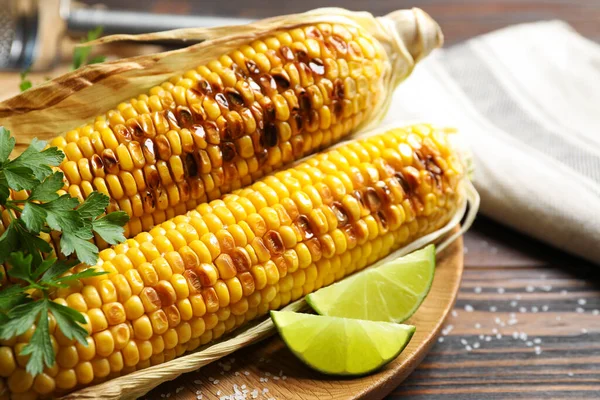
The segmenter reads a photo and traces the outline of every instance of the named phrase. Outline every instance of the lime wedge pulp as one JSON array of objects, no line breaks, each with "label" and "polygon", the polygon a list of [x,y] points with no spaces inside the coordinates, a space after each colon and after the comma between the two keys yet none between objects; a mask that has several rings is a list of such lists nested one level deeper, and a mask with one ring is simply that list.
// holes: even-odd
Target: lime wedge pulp
[{"label": "lime wedge pulp", "polygon": [[408,319],[418,308],[428,293],[432,283],[435,270],[435,249],[432,244],[423,249],[383,264],[357,273],[337,283],[310,294],[306,297],[306,301],[318,314],[348,318],[401,323]]},{"label": "lime wedge pulp", "polygon": [[377,369],[391,361],[403,350],[410,340],[415,330],[414,326],[384,322],[368,321],[290,312],[283,312],[271,311],[271,316],[281,336],[291,351],[299,358],[310,367],[326,374],[339,375],[363,375]]}]

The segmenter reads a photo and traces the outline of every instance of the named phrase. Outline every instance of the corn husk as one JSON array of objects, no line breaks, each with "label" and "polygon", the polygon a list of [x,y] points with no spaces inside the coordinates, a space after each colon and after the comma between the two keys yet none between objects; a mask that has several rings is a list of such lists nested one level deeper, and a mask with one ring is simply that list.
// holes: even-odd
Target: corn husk
[{"label": "corn husk", "polygon": [[442,44],[443,38],[440,28],[435,21],[420,9],[401,10],[376,18],[365,12],[354,12],[337,8],[323,8],[304,13],[271,18],[243,26],[210,28],[182,29],[152,34],[107,36],[89,44],[102,44],[125,40],[144,41],[163,39],[190,39],[203,42],[178,50],[141,56],[87,66],[49,81],[12,98],[0,103],[0,123],[18,136],[17,151],[22,151],[34,136],[42,140],[49,140],[79,126],[108,111],[124,100],[134,97],[163,82],[172,76],[201,65],[244,44],[269,34],[306,24],[323,22],[347,24],[364,29],[380,41],[388,54],[390,62],[384,74],[385,95],[381,97],[381,104],[373,108],[373,115],[369,119],[370,125],[376,124],[383,117],[391,99],[393,88],[410,74],[416,63]]},{"label": "corn husk", "polygon": [[[227,356],[240,349],[270,337],[275,333],[276,329],[271,319],[267,316],[241,327],[222,339],[204,346],[193,352],[165,363],[154,366],[112,379],[104,383],[82,389],[64,396],[60,400],[82,400],[93,399],[116,400],[121,399],[126,400],[141,397],[162,383],[172,380],[185,373],[191,372]],[[480,198],[466,173],[459,187],[461,198],[457,211],[445,226],[416,240],[409,244],[393,252],[367,268],[376,268],[381,264],[405,255],[432,243],[436,243],[436,252],[440,253],[471,227],[479,208]],[[391,129],[405,126],[405,124],[395,123],[359,133],[335,146],[342,146],[350,141],[386,132]],[[310,309],[302,298],[281,309],[295,312]],[[455,147],[464,165],[469,166],[470,153],[468,149]],[[292,166],[303,162],[306,158],[292,164]],[[451,139],[453,146],[455,142]]]}]

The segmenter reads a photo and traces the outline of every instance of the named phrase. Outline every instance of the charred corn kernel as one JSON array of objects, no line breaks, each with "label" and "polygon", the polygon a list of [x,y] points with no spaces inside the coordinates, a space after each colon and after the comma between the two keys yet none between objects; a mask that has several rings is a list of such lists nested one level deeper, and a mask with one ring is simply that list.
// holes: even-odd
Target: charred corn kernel
[{"label": "charred corn kernel", "polygon": [[[441,140],[425,140],[435,135],[423,127],[409,132],[397,130],[349,144],[313,158],[291,170],[276,173],[278,184],[271,178],[198,208],[193,212],[169,220],[102,255],[101,267],[109,273],[110,278],[52,293],[53,301],[84,311],[91,333],[86,347],[68,339],[55,327],[57,369],[55,387],[68,389],[88,380],[108,375],[107,369],[116,374],[143,367],[145,359],[152,364],[170,359],[190,348],[214,339],[244,322],[345,276],[385,256],[393,249],[441,227],[449,221],[459,205],[461,166],[454,151],[437,148]],[[16,341],[0,347],[0,376],[6,377],[11,393],[26,393],[33,384],[33,379],[22,378],[24,358],[15,355],[33,335],[33,328]],[[410,163],[403,161],[401,144],[408,144],[412,155]],[[243,209],[244,219],[238,220],[230,205],[235,202]],[[420,162],[432,154],[446,162]],[[458,169],[449,175],[440,166]],[[193,219],[211,222],[200,225]]]}]

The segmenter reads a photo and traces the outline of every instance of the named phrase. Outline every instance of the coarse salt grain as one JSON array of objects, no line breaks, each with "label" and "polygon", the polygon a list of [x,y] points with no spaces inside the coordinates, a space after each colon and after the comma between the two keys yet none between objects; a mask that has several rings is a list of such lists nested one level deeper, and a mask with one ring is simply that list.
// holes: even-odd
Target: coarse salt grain
[{"label": "coarse salt grain", "polygon": [[497,335],[496,333],[496,338],[499,339],[503,338],[502,337],[502,334],[498,333]]},{"label": "coarse salt grain", "polygon": [[528,310],[524,307],[520,307],[519,310],[520,313],[526,313],[527,311]]},{"label": "coarse salt grain", "polygon": [[495,312],[497,311],[497,307],[495,306],[490,306],[489,308],[490,312]]},{"label": "coarse salt grain", "polygon": [[581,331],[583,334],[587,334],[588,332],[589,331],[585,328],[582,328]]},{"label": "coarse salt grain", "polygon": [[475,323],[474,327],[476,328],[474,329],[479,329],[481,328],[481,324],[479,323]]},{"label": "coarse salt grain", "polygon": [[569,372],[567,375],[570,377],[573,377],[574,375],[574,373],[573,372]]},{"label": "coarse salt grain", "polygon": [[543,305],[542,307],[542,311],[543,311],[545,312],[549,310],[549,306],[547,305]]},{"label": "coarse salt grain", "polygon": [[510,303],[511,307],[516,307],[518,304],[519,303],[515,300],[512,300]]},{"label": "coarse salt grain", "polygon": [[457,317],[458,315],[457,311],[456,310],[452,310],[451,314],[453,317]]},{"label": "coarse salt grain", "polygon": [[469,345],[468,345],[464,348],[469,352],[473,350],[471,346]]},{"label": "coarse salt grain", "polygon": [[584,313],[585,310],[583,308],[579,307],[577,307],[576,310],[577,313]]},{"label": "coarse salt grain", "polygon": [[473,312],[474,310],[474,309],[470,304],[466,304],[464,308],[466,312]]},{"label": "coarse salt grain", "polygon": [[479,342],[475,342],[474,344],[473,342],[473,347],[474,349],[478,349],[480,347],[480,343]]},{"label": "coarse salt grain", "polygon": [[532,308],[531,306],[531,310],[533,313],[537,313],[539,310],[537,306],[533,306]]},{"label": "coarse salt grain", "polygon": [[581,305],[585,305],[587,302],[587,300],[583,298],[579,298],[581,299],[578,299],[578,304]]},{"label": "coarse salt grain", "polygon": [[463,338],[460,340],[461,344],[466,345],[468,344],[467,340]]},{"label": "coarse salt grain", "polygon": [[539,338],[536,338],[532,341],[536,344],[539,344],[543,341]]},{"label": "coarse salt grain", "polygon": [[536,346],[534,349],[535,353],[538,355],[542,353],[541,347],[540,346]]},{"label": "coarse salt grain", "polygon": [[500,295],[501,294],[505,293],[505,289],[502,287],[501,287],[497,289],[497,291]]},{"label": "coarse salt grain", "polygon": [[480,293],[482,292],[482,288],[480,287],[475,287],[474,290],[474,292],[479,294]]},{"label": "coarse salt grain", "polygon": [[530,293],[534,291],[535,290],[533,286],[529,285],[526,287],[526,291]]},{"label": "coarse salt grain", "polygon": [[439,343],[443,343],[444,341],[444,337],[439,337],[438,340]]}]

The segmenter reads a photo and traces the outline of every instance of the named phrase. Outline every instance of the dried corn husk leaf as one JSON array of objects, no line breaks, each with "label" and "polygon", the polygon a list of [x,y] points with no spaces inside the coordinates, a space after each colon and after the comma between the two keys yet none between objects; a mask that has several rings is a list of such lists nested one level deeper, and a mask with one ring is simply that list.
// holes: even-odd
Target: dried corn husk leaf
[{"label": "dried corn husk leaf", "polygon": [[182,49],[87,66],[54,79],[12,98],[0,103],[0,124],[17,133],[18,140],[17,151],[22,151],[33,137],[47,141],[69,130],[77,127],[108,111],[124,100],[134,97],[163,82],[172,76],[203,64],[244,44],[269,34],[310,23],[340,23],[362,28],[379,40],[388,54],[390,62],[384,74],[386,93],[381,98],[381,104],[373,108],[373,114],[369,121],[376,124],[383,116],[391,99],[391,93],[397,84],[409,75],[417,62],[442,44],[443,38],[440,28],[426,13],[419,9],[395,11],[383,17],[376,18],[365,12],[356,12],[335,8],[323,8],[299,14],[271,18],[244,26],[189,29],[183,29],[159,33],[134,36],[128,35],[116,35],[100,39],[92,44],[108,43],[121,40],[192,39],[205,41]]},{"label": "dried corn husk leaf", "polygon": [[[267,316],[261,320],[249,324],[234,331],[231,335],[202,347],[195,351],[167,362],[112,379],[107,382],[81,389],[62,397],[61,400],[74,400],[97,399],[114,400],[121,399],[126,400],[141,397],[162,383],[172,380],[185,373],[191,372],[227,356],[232,353],[242,348],[267,338],[274,334],[276,330],[271,319]],[[381,264],[405,255],[432,243],[436,243],[436,250],[438,254],[470,228],[478,211],[480,202],[479,195],[465,173],[459,189],[461,198],[461,203],[455,214],[445,226],[436,231],[424,236],[393,252],[383,259],[367,268],[375,268]],[[405,124],[394,123],[390,125],[382,126],[359,133],[333,147],[346,145],[349,140],[354,140],[382,133],[392,129],[405,126]],[[282,309],[286,311],[301,311],[309,308],[302,298]],[[463,147],[457,147],[452,140],[453,145],[459,153],[463,164],[468,165],[470,156],[468,150]],[[294,162],[292,166],[302,163],[306,158]]]}]

